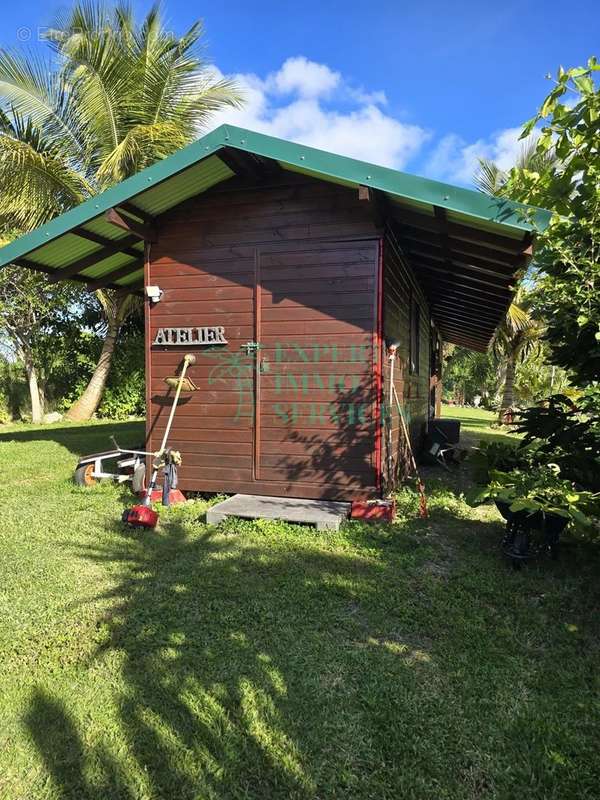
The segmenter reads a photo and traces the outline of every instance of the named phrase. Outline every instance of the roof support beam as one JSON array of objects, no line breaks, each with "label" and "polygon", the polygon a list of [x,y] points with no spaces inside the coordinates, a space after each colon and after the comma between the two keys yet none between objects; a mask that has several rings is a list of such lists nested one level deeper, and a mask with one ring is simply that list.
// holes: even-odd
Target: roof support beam
[{"label": "roof support beam", "polygon": [[491,305],[484,300],[474,300],[473,298],[462,295],[457,292],[447,292],[442,296],[431,297],[429,301],[432,308],[443,308],[449,311],[470,311],[474,313],[476,318],[491,323],[494,328],[500,323],[506,313],[508,307],[508,303],[500,306]]},{"label": "roof support beam", "polygon": [[[49,280],[52,284],[68,278],[72,278],[79,273],[105,259],[122,251],[124,245],[129,245],[136,241],[136,237],[126,237],[123,239],[114,241],[74,262],[59,270],[54,271],[51,275]],[[138,252],[135,256],[139,256]]]},{"label": "roof support beam", "polygon": [[385,213],[386,205],[385,196],[376,190],[364,185],[359,185],[358,190],[358,197],[359,201],[369,203],[371,215],[376,228],[382,231],[385,227]]},{"label": "roof support beam", "polygon": [[410,262],[418,278],[433,285],[444,286],[458,286],[472,291],[475,299],[478,295],[488,295],[500,302],[507,302],[513,297],[514,293],[508,286],[494,283],[481,282],[481,279],[476,279],[470,275],[455,271],[449,272],[439,268],[437,264],[423,263],[415,259]]},{"label": "roof support beam", "polygon": [[116,208],[112,208],[106,211],[105,216],[106,221],[126,231],[140,239],[150,242],[155,242],[157,238],[156,231],[153,225],[137,222],[129,217],[122,214]]},{"label": "roof support beam", "polygon": [[[49,276],[54,276],[58,273],[55,269],[24,258],[19,258],[14,263],[18,266],[47,274]],[[139,285],[125,287],[110,283],[106,283],[104,288],[109,288],[119,290],[124,290],[130,293],[136,293],[139,288]],[[85,276],[75,274],[67,278],[78,283],[87,283]],[[107,278],[114,278],[115,273],[111,273]],[[53,283],[57,281],[52,280]]]},{"label": "roof support beam", "polygon": [[[476,244],[490,245],[494,249],[513,254],[525,254],[531,243],[527,237],[518,239],[506,237],[458,223],[447,221],[447,232],[448,236]],[[402,225],[408,225],[415,228],[436,233],[439,233],[439,224],[436,218],[405,209],[397,204],[390,203],[390,211],[398,223]]]},{"label": "roof support beam", "polygon": [[457,268],[454,264],[445,265],[441,262],[434,262],[421,258],[414,258],[419,270],[436,274],[440,274],[452,279],[460,279],[475,284],[497,289],[504,293],[509,292],[506,282],[492,277],[485,277],[478,273],[472,274],[465,270]]},{"label": "roof support beam", "polygon": [[144,258],[141,257],[137,260],[129,263],[120,268],[109,273],[95,280],[88,282],[87,287],[88,291],[92,292],[101,289],[105,288],[117,280],[144,268]]},{"label": "roof support beam", "polygon": [[446,306],[432,305],[432,315],[442,321],[446,319],[454,319],[477,328],[483,328],[486,332],[495,330],[502,318],[496,315],[492,316],[486,315],[478,318],[475,311],[471,308],[467,309],[462,306]]},{"label": "roof support beam", "polygon": [[[452,252],[451,256],[451,260],[453,264],[487,273],[495,274],[502,278],[504,282],[514,283],[516,270],[512,268],[505,270],[500,266],[474,256],[463,255],[457,252]],[[435,256],[435,248],[429,248],[431,257],[440,259],[439,250],[437,252]],[[415,250],[422,251],[426,249],[423,245],[419,245],[413,248],[413,244],[408,246]]]},{"label": "roof support beam", "polygon": [[462,319],[476,323],[481,323],[495,329],[499,323],[498,315],[487,311],[479,312],[476,307],[461,305],[459,309],[455,304],[450,303],[446,304],[438,303],[434,303],[431,307],[433,312],[433,316],[439,315],[441,319],[447,315],[452,316],[458,313]]},{"label": "roof support beam", "polygon": [[442,334],[442,339],[453,344],[478,352],[485,352],[487,349],[487,344],[466,340],[459,335],[450,333],[446,335]]},{"label": "roof support beam", "polygon": [[438,224],[440,246],[442,253],[447,265],[451,267],[452,263],[452,254],[448,242],[447,219],[445,209],[438,206],[434,206],[434,215]]},{"label": "roof support beam", "polygon": [[72,233],[80,237],[88,240],[105,247],[117,247],[116,252],[120,252],[135,257],[139,257],[139,252],[130,247],[140,242],[136,236],[127,236],[120,239],[110,239],[81,227],[73,229]]},{"label": "roof support beam", "polygon": [[485,309],[485,316],[478,316],[478,311],[476,307],[472,306],[465,306],[461,298],[459,298],[453,303],[452,297],[447,305],[441,305],[433,304],[431,307],[433,317],[441,321],[446,315],[453,316],[457,314],[468,322],[472,321],[476,324],[480,323],[486,326],[492,331],[496,329],[498,325],[503,319],[503,315],[499,312],[490,317],[490,309]]},{"label": "roof support beam", "polygon": [[246,152],[232,147],[227,146],[222,148],[217,152],[217,156],[239,177],[258,183],[263,182],[269,175],[277,174],[280,170],[279,165],[271,160],[263,160]]},{"label": "roof support beam", "polygon": [[19,258],[13,263],[17,266],[23,267],[31,270],[40,272],[51,275],[56,271],[52,268],[47,266],[30,260],[25,258]]},{"label": "roof support beam", "polygon": [[478,323],[468,319],[459,312],[453,315],[446,312],[440,312],[436,318],[440,320],[440,325],[456,325],[475,336],[479,335],[483,335],[489,338],[495,332],[495,326],[491,324],[486,325],[484,321]]},{"label": "roof support beam", "polygon": [[476,331],[466,330],[458,323],[450,321],[440,324],[440,331],[450,331],[461,336],[465,339],[472,342],[480,342],[483,344],[487,345],[492,337],[492,334],[485,331]]},{"label": "roof support beam", "polygon": [[[466,277],[480,278],[490,276],[488,283],[501,285],[506,288],[514,284],[517,280],[513,273],[500,272],[493,269],[493,265],[489,263],[489,268],[479,267],[469,262],[468,258],[463,258],[456,253],[450,267],[450,274],[462,274]],[[411,259],[433,268],[442,268],[446,263],[441,257],[439,251],[419,245],[406,250],[407,256]],[[444,271],[448,271],[447,266]]]},{"label": "roof support beam", "polygon": [[[452,264],[479,273],[499,278],[505,283],[514,281],[516,268],[490,261],[486,261],[477,257],[462,253],[457,250],[452,250],[451,260]],[[445,261],[443,250],[435,244],[405,239],[403,240],[407,254],[415,254],[438,261]]]},{"label": "roof support beam", "polygon": [[119,203],[117,207],[128,215],[132,215],[136,217],[146,224],[153,225],[155,220],[153,216],[147,212],[140,209],[132,203],[124,200],[123,202]]},{"label": "roof support beam", "polygon": [[434,291],[437,296],[446,294],[450,291],[456,290],[469,299],[483,302],[503,308],[507,306],[513,295],[509,290],[503,291],[495,287],[490,287],[490,290],[469,283],[468,280],[463,280],[461,276],[456,277],[452,276],[444,277],[433,277],[420,271],[419,264],[414,265],[418,276],[425,287]]},{"label": "roof support beam", "polygon": [[[471,257],[478,259],[478,263],[491,269],[501,270],[506,274],[512,274],[526,265],[527,256],[513,254],[492,248],[479,245],[460,239],[449,237],[448,241],[454,260],[460,259],[466,263],[471,263]],[[403,223],[399,228],[399,233],[403,241],[411,241],[410,248],[426,247],[440,251],[439,235],[433,231],[427,232]]]}]

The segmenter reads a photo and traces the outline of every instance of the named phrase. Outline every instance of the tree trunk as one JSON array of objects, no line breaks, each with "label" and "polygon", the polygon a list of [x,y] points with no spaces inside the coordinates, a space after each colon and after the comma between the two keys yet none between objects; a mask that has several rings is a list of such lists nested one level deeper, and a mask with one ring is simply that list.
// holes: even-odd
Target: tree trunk
[{"label": "tree trunk", "polygon": [[508,356],[506,363],[505,375],[503,393],[500,409],[499,418],[499,423],[505,423],[513,420],[508,417],[512,417],[511,410],[514,403],[514,385],[516,369],[516,359],[512,356]]},{"label": "tree trunk", "polygon": [[120,322],[117,315],[108,321],[108,328],[99,360],[87,386],[83,393],[66,414],[66,418],[75,421],[82,421],[89,420],[96,411],[101,401],[109,373],[116,342],[120,327]]},{"label": "tree trunk", "polygon": [[27,359],[25,363],[26,371],[28,379],[29,388],[31,403],[32,423],[37,424],[43,423],[44,419],[44,406],[38,380],[37,369],[30,359]]}]

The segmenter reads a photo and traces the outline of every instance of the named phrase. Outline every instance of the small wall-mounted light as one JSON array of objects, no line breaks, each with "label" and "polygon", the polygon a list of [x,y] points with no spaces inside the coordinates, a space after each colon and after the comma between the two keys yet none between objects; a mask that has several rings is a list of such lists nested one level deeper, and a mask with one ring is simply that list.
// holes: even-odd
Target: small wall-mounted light
[{"label": "small wall-mounted light", "polygon": [[150,285],[145,287],[146,296],[150,299],[152,303],[158,303],[161,299],[163,294],[163,290],[159,286],[155,285]]}]

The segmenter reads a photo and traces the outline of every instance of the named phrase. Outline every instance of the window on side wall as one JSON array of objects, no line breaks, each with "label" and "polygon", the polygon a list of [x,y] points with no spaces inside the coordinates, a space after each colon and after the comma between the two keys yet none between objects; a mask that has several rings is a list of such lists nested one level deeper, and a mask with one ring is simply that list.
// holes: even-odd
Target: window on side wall
[{"label": "window on side wall", "polygon": [[420,308],[414,297],[411,298],[410,317],[410,374],[419,375],[420,351]]}]

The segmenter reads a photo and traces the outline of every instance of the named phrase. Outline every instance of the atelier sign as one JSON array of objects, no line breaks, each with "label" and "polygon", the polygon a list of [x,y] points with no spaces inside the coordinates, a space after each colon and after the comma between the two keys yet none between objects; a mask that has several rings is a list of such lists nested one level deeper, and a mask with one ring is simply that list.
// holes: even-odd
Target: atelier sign
[{"label": "atelier sign", "polygon": [[157,330],[153,345],[204,345],[227,344],[224,327],[218,326],[210,327],[163,328]]}]

